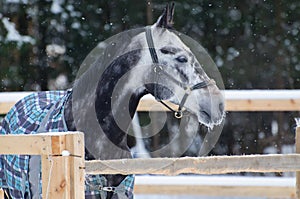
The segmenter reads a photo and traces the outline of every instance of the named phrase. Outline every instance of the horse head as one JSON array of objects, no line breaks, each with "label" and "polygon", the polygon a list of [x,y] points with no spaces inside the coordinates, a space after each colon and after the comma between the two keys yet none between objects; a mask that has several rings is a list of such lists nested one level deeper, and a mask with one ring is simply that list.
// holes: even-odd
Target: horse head
[{"label": "horse head", "polygon": [[224,108],[224,98],[214,80],[208,77],[198,60],[190,49],[181,39],[176,32],[172,30],[174,7],[174,3],[171,8],[167,6],[163,13],[159,18],[157,22],[151,26],[146,28],[145,33],[142,33],[132,40],[134,44],[138,42],[141,47],[141,57],[137,65],[148,69],[147,78],[143,77],[146,91],[153,95],[156,99],[164,104],[170,109],[162,100],[169,101],[179,106],[177,110],[173,110],[178,118],[182,117],[183,109],[196,115],[199,122],[210,128],[221,123],[225,115]]}]

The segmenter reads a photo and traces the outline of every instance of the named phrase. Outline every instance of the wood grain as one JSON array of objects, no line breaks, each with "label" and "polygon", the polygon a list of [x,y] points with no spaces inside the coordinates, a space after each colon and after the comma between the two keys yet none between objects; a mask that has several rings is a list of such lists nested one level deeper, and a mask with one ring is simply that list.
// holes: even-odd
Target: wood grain
[{"label": "wood grain", "polygon": [[220,174],[244,172],[277,172],[300,171],[300,154],[273,154],[271,155],[255,155],[233,156],[222,156],[200,157],[169,158],[135,159],[107,160],[102,160],[88,161],[85,163],[86,167],[86,173],[93,174],[121,174],[125,175],[132,174],[148,174],[171,175],[187,174],[191,173],[196,174]]}]

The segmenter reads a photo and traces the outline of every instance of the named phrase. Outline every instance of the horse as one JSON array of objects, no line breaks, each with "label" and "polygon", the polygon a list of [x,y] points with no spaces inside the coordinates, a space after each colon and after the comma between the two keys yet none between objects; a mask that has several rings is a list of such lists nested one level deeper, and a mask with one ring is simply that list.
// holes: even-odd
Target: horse
[{"label": "horse", "polygon": [[[128,31],[127,37],[115,37],[104,44],[100,44],[81,68],[72,88],[67,91],[48,91],[35,93],[26,97],[17,103],[9,112],[4,119],[0,128],[1,134],[30,134],[55,131],[82,131],[85,135],[86,160],[133,158],[127,142],[127,133],[140,99],[147,94],[153,95],[157,101],[161,103],[173,112],[176,118],[184,118],[187,111],[196,116],[198,122],[210,128],[220,125],[224,118],[224,97],[214,81],[206,74],[193,53],[172,30],[173,26],[174,4],[171,6],[167,5],[163,13],[153,25],[133,32]],[[0,161],[0,185],[11,198],[38,198],[40,194],[39,168],[32,168],[37,165],[37,159],[30,156],[15,156],[2,155]],[[85,181],[86,189],[85,194],[87,198],[103,198],[110,199],[133,198],[133,189],[134,177],[130,175],[87,175]],[[178,105],[177,109],[171,108],[165,101]]]}]

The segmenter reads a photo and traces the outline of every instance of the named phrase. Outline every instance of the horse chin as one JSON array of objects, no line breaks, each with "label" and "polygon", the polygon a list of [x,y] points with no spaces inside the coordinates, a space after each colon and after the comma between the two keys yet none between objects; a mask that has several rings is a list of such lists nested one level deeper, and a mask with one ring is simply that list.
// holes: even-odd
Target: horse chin
[{"label": "horse chin", "polygon": [[205,126],[210,130],[211,130],[216,126],[217,126],[221,125],[225,117],[225,112],[219,119],[213,120],[211,117],[208,113],[204,111],[200,111],[200,112],[196,114],[198,119],[198,122],[203,125]]}]

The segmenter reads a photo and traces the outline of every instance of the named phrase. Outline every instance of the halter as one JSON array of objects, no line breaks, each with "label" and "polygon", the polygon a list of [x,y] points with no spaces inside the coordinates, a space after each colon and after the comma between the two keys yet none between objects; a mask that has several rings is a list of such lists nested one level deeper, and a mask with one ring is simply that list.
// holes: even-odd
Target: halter
[{"label": "halter", "polygon": [[[159,64],[158,57],[155,49],[152,35],[151,31],[151,27],[147,26],[146,29],[145,34],[146,32],[146,38],[153,64],[152,65],[154,66],[155,80],[156,84],[154,86],[154,96],[157,101],[161,103],[167,108],[171,111],[174,112],[174,116],[179,119],[180,117],[181,119],[183,115],[183,111],[182,109],[188,97],[191,93],[193,90],[205,88],[209,86],[211,84],[215,84],[214,80],[210,79],[209,81],[204,81],[196,84],[192,86],[187,86],[182,84],[182,82],[176,79],[172,76],[168,74],[164,69],[163,71],[162,65]],[[168,105],[160,99],[157,96],[157,84],[158,76],[162,73],[168,77],[174,82],[184,89],[185,93],[181,101],[177,110],[175,110]]]}]

